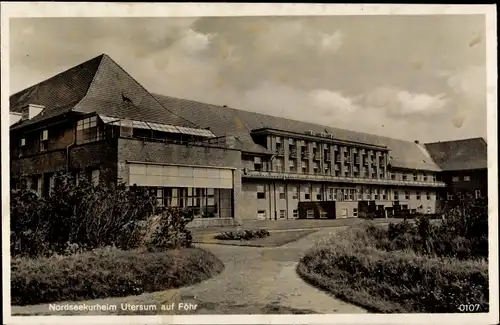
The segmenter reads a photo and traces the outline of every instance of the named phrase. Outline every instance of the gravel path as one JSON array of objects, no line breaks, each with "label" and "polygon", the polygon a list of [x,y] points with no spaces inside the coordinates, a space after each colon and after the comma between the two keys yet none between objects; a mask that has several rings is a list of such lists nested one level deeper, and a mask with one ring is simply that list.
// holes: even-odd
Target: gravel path
[{"label": "gravel path", "polygon": [[[197,245],[211,251],[225,263],[225,270],[217,276],[192,286],[135,296],[94,300],[84,302],[88,304],[114,304],[118,305],[118,311],[108,312],[95,312],[91,314],[132,314],[134,313],[121,311],[120,304],[125,303],[137,305],[152,304],[170,306],[174,304],[174,311],[149,312],[149,314],[161,313],[166,314],[238,314],[343,313],[365,313],[365,310],[337,299],[305,283],[296,273],[295,269],[301,256],[314,244],[316,240],[344,228],[342,227],[321,230],[291,243],[279,247],[265,248],[204,244]],[[54,314],[61,315],[74,315],[79,313],[73,312],[57,312],[49,311],[48,305],[43,305],[16,307],[12,308],[12,315]],[[197,305],[189,310],[179,309],[179,303]],[[88,310],[79,314],[89,314]],[[148,314],[143,310],[140,314]]]}]

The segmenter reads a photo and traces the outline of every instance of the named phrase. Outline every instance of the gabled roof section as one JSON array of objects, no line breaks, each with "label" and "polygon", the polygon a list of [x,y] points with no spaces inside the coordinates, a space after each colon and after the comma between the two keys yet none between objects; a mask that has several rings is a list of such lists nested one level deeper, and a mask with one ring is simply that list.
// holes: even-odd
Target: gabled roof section
[{"label": "gabled roof section", "polygon": [[183,117],[191,120],[202,127],[209,127],[218,136],[247,133],[249,135],[252,130],[262,128],[271,128],[304,134],[309,130],[318,133],[323,132],[334,135],[336,139],[382,146],[387,146],[390,152],[392,166],[411,169],[419,169],[439,172],[439,168],[420,146],[414,142],[401,140],[326,126],[283,118],[264,114],[240,110],[227,107],[204,103],[167,96],[155,94],[163,105]]},{"label": "gabled roof section", "polygon": [[467,139],[441,142],[429,143],[425,144],[426,147],[433,159],[440,167],[443,171],[452,171],[478,169],[484,169],[488,167],[487,156],[487,142],[482,138],[473,138]]},{"label": "gabled roof section", "polygon": [[198,126],[188,120],[177,115],[164,106],[151,94],[122,68],[109,57],[104,55],[100,63],[99,68],[92,83],[87,92],[86,96],[75,106],[74,111],[85,113],[91,113],[95,112],[99,114],[141,121],[189,127],[196,127]]},{"label": "gabled roof section", "polygon": [[54,76],[28,88],[10,96],[10,112],[21,112],[23,108],[30,104],[42,105],[46,107],[40,114],[33,119],[24,121],[16,124],[16,128],[44,120],[62,114],[71,110],[75,104],[84,98],[92,82],[102,60],[104,55],[100,55]]},{"label": "gabled roof section", "polygon": [[94,58],[56,75],[42,82],[15,94],[10,97],[10,111],[19,112],[29,104],[44,105],[45,109],[37,116],[32,119],[20,122],[11,128],[16,129],[73,111],[83,113],[95,113],[123,118],[189,127],[197,127],[193,123],[172,113],[166,108],[152,95],[106,54],[102,54]]}]

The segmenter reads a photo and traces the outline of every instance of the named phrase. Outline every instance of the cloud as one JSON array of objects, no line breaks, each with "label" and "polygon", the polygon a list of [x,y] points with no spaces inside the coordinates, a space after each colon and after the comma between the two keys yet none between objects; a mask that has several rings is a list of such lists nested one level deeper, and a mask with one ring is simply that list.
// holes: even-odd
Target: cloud
[{"label": "cloud", "polygon": [[329,52],[335,52],[340,49],[342,45],[344,36],[342,32],[341,31],[337,31],[332,34],[329,34],[320,32],[320,40],[321,47],[324,51]]},{"label": "cloud", "polygon": [[178,43],[179,45],[185,53],[190,54],[200,52],[208,48],[212,35],[208,34],[208,35],[196,32],[191,29],[188,29]]},{"label": "cloud", "polygon": [[322,89],[318,90],[313,90],[309,95],[315,105],[329,109],[340,110],[346,112],[352,112],[358,109],[357,105],[355,104],[353,99],[345,96],[341,92]]},{"label": "cloud", "polygon": [[404,118],[405,116],[418,115],[424,117],[441,114],[447,106],[449,102],[449,100],[444,93],[433,95],[425,93],[414,93],[407,90],[398,89],[393,87],[379,87],[365,95],[362,101],[365,106],[377,108],[380,112],[396,118]]}]

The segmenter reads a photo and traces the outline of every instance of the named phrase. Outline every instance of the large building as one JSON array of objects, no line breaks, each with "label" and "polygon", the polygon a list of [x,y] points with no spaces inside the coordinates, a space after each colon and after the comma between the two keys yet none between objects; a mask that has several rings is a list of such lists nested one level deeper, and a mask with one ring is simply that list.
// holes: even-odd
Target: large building
[{"label": "large building", "polygon": [[84,173],[94,181],[113,183],[118,181],[149,188],[157,195],[159,204],[191,208],[196,214],[195,224],[234,224],[257,219],[342,218],[375,215],[385,217],[402,213],[435,214],[444,200],[453,199],[459,183],[455,177],[467,182],[467,188],[480,196],[486,196],[486,141],[479,139],[423,144],[314,124],[150,93],[107,55],[101,55],[11,96],[10,100],[11,126],[10,134],[12,187],[24,182],[41,195],[46,195],[54,185],[54,172]]}]

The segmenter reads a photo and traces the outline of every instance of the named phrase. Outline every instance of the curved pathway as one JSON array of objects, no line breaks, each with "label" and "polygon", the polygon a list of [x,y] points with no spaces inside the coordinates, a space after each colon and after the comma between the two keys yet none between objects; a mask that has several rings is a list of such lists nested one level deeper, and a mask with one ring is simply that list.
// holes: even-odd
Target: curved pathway
[{"label": "curved pathway", "polygon": [[[150,312],[150,314],[160,313],[165,314],[278,314],[305,313],[366,313],[364,309],[339,300],[305,283],[296,273],[295,269],[300,258],[319,239],[342,228],[340,227],[321,230],[291,243],[279,247],[263,248],[207,244],[196,245],[212,252],[224,262],[225,268],[221,274],[200,283],[187,287],[134,296],[86,301],[87,304],[115,304],[119,306],[123,303],[136,304],[153,304],[170,306],[174,303],[175,309],[171,311]],[[48,305],[12,307],[12,315],[55,314],[49,310]],[[118,311],[112,312],[95,312],[92,314],[133,314],[133,312],[123,312],[118,306]],[[193,307],[189,310],[178,309],[180,303],[189,304]],[[69,314],[73,315],[77,313],[73,312],[56,312],[57,315]],[[88,310],[80,314],[89,314]],[[139,314],[148,314],[143,311]]]}]

